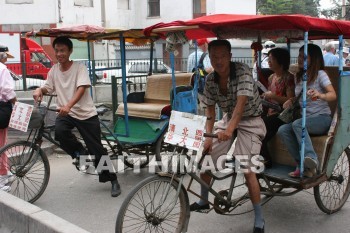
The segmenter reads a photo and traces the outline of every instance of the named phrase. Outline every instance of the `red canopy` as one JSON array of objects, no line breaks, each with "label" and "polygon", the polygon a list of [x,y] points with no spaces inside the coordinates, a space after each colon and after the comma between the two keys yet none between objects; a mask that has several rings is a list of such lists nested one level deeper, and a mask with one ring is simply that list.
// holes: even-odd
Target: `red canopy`
[{"label": "red canopy", "polygon": [[126,42],[134,43],[132,44],[137,45],[142,45],[148,42],[153,41],[157,39],[157,35],[151,34],[153,36],[146,36],[143,34],[141,29],[109,29],[98,26],[92,25],[76,25],[78,26],[73,26],[57,28],[51,28],[41,29],[38,31],[33,31],[26,34],[29,38],[30,36],[41,37],[51,37],[66,36],[73,39],[94,41],[97,40],[120,40],[120,34],[122,34]]},{"label": "red canopy", "polygon": [[168,23],[159,23],[144,29],[145,36],[153,32],[165,37],[166,33],[174,31],[185,31],[186,35],[188,39],[196,39],[201,38],[216,37],[224,39],[231,38],[255,38],[259,35],[264,38],[269,38],[284,37],[298,39],[303,39],[304,34],[307,30],[310,39],[337,39],[340,34],[345,38],[350,38],[350,22],[337,20],[318,18],[302,15],[246,15],[224,14],[218,14],[216,15],[209,15],[186,21],[175,21]]}]

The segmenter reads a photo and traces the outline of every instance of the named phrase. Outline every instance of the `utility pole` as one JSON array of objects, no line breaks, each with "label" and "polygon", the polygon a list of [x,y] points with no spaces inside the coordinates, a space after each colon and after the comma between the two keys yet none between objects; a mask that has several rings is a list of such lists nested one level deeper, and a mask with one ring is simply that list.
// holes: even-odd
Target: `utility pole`
[{"label": "utility pole", "polygon": [[342,0],[342,15],[341,15],[343,20],[347,19],[345,18],[346,14],[346,7],[345,0]]}]

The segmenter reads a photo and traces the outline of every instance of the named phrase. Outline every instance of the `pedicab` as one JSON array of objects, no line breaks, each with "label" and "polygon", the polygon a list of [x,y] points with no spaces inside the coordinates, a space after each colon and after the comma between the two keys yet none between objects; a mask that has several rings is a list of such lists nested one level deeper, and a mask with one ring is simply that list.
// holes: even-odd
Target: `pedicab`
[{"label": "pedicab", "polygon": [[[350,110],[349,101],[350,73],[343,70],[343,66],[339,63],[339,67],[326,67],[326,71],[337,93],[337,101],[330,104],[333,115],[332,125],[327,135],[311,137],[318,156],[319,162],[317,174],[309,178],[303,177],[303,163],[300,164],[301,173],[300,177],[292,178],[287,174],[295,169],[295,163],[284,146],[276,136],[270,144],[270,152],[272,156],[273,164],[271,168],[265,169],[257,175],[260,185],[261,193],[264,197],[261,203],[265,203],[274,196],[289,196],[304,190],[313,188],[315,201],[320,210],[328,214],[334,213],[340,210],[347,201],[350,191],[350,129]],[[169,41],[178,36],[184,37],[188,40],[216,37],[220,39],[240,38],[253,40],[258,37],[271,40],[281,37],[298,40],[303,40],[305,44],[304,57],[304,68],[302,100],[302,127],[304,132],[306,119],[307,45],[309,40],[328,39],[340,39],[339,48],[341,55],[342,51],[342,38],[350,38],[350,22],[318,18],[301,15],[241,15],[219,14],[200,17],[186,21],[175,21],[168,23],[160,23],[144,29],[145,36],[155,33]],[[130,193],[121,206],[116,223],[116,232],[186,232],[190,216],[188,192],[200,197],[199,191],[190,188],[193,181],[206,185],[195,172],[181,172],[183,164],[179,164],[177,168],[167,172],[159,173],[140,182]],[[213,187],[214,182],[207,186],[209,191],[214,197],[214,201],[208,201],[212,210],[219,214],[232,215],[250,212],[242,209],[249,200],[248,192],[239,192],[243,185],[239,183],[237,173],[233,168],[232,171],[223,175],[212,174],[214,181],[230,178],[229,187],[220,189]],[[184,144],[175,144],[175,148],[171,156],[181,159]],[[304,160],[304,146],[305,133],[302,137],[302,145],[300,149],[301,161]],[[190,177],[190,182],[186,188],[184,178],[187,173]],[[200,163],[196,163],[195,167],[200,168]],[[191,160],[187,154],[186,159]],[[191,119],[197,118],[192,115]]]},{"label": "pedicab", "polygon": [[[122,69],[122,81],[123,103],[117,104],[117,84],[116,77],[112,77],[112,83],[113,121],[103,119],[102,115],[108,110],[103,107],[97,107],[101,125],[103,142],[111,159],[123,158],[122,160],[127,167],[145,167],[154,156],[159,161],[161,151],[164,150],[163,145],[163,138],[167,128],[169,119],[166,109],[170,106],[170,90],[172,85],[186,85],[190,83],[190,76],[193,74],[177,74],[177,78],[175,84],[171,83],[170,75],[152,75],[152,62],[150,62],[149,72],[146,83],[146,91],[129,93],[128,95],[127,87],[126,66],[126,58],[125,43],[128,42],[137,45],[151,44],[150,60],[153,61],[153,42],[157,39],[157,35],[145,36],[140,29],[132,29],[128,30],[120,29],[106,29],[98,26],[84,25],[69,27],[42,29],[36,32],[27,33],[27,36],[42,37],[54,37],[63,36],[87,42],[88,52],[88,60],[90,61],[90,43],[99,40],[119,40],[121,51],[121,67],[113,67],[97,69],[91,66],[94,62],[87,62],[92,83],[95,76],[93,71],[98,71],[116,69]],[[95,93],[91,91],[92,97]]]},{"label": "pedicab", "polygon": [[[27,33],[27,37],[49,37],[66,36],[73,39],[87,41],[88,55],[90,61],[90,42],[103,39],[110,40],[120,40],[122,67],[112,67],[108,69],[122,69],[122,82],[123,104],[117,105],[117,82],[115,76],[112,80],[113,120],[103,119],[103,115],[108,109],[104,107],[97,107],[102,132],[101,136],[103,144],[111,160],[120,158],[127,167],[144,168],[154,156],[156,160],[160,160],[160,154],[163,150],[167,150],[163,142],[164,135],[168,126],[169,117],[161,111],[168,108],[170,104],[170,90],[173,85],[185,85],[190,83],[191,74],[178,74],[175,83],[171,83],[171,78],[160,75],[150,75],[147,79],[146,86],[147,92],[130,93],[127,97],[125,62],[125,42],[129,42],[135,45],[140,45],[151,42],[151,51],[153,51],[153,42],[158,36],[144,36],[141,30],[130,30],[106,29],[96,26],[83,25],[74,27],[41,29],[40,31]],[[14,181],[11,182],[11,193],[16,196],[32,203],[36,201],[44,192],[49,181],[50,173],[50,166],[47,156],[41,148],[43,138],[56,145],[61,146],[53,137],[55,126],[46,123],[46,115],[50,109],[50,104],[55,102],[55,95],[44,96],[47,104],[36,106],[35,111],[34,124],[29,124],[30,133],[25,141],[15,141],[0,149],[1,156],[6,156],[6,165],[14,176]],[[74,164],[79,171],[87,172],[89,165]],[[88,62],[90,78],[94,77],[94,67],[90,67],[94,62]],[[128,105],[134,105],[130,115]],[[85,162],[93,162],[93,158],[87,158]],[[156,112],[148,111],[156,106]],[[150,71],[152,71],[152,62],[150,62]],[[140,111],[148,113],[139,115]],[[33,184],[32,179],[38,180]],[[91,96],[95,93],[91,90]],[[151,61],[153,56],[151,52]]]}]

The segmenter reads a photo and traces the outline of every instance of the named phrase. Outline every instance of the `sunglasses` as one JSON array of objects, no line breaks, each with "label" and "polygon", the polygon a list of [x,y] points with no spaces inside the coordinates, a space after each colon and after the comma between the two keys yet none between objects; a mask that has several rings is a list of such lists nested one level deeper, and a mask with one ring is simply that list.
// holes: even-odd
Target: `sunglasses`
[{"label": "sunglasses", "polygon": [[265,48],[274,48],[276,46],[274,45],[266,45]]}]

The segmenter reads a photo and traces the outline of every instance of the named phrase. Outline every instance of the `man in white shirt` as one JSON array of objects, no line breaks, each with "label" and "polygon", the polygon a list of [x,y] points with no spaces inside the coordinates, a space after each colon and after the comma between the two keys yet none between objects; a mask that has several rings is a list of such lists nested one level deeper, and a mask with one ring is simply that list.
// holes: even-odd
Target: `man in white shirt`
[{"label": "man in white shirt", "polygon": [[[198,39],[197,42],[198,46],[197,53],[197,60],[196,57],[195,51],[190,54],[188,58],[187,71],[188,72],[194,72],[194,70],[201,61],[201,57],[202,59],[203,69],[204,69],[207,74],[208,74],[213,71],[213,69],[210,62],[209,56],[207,51],[208,49],[208,40],[205,38],[201,39]],[[199,83],[198,101],[199,103],[198,110],[198,114],[202,116],[205,112],[205,107],[202,102],[203,98],[203,94],[204,84],[206,83]]]},{"label": "man in white shirt", "polygon": [[334,43],[330,42],[329,42],[325,45],[325,49],[326,53],[323,55],[325,66],[338,66],[339,64],[339,59],[335,54],[336,51]]},{"label": "man in white shirt", "polygon": [[[276,44],[272,41],[266,41],[264,44],[263,48],[261,52],[262,53],[261,62],[261,69],[269,68],[268,59],[268,53],[271,49],[276,47]],[[258,79],[258,73],[257,60],[254,64],[253,69],[253,73],[252,71],[253,77],[253,78],[256,82]]]},{"label": "man in white shirt", "polygon": [[[79,166],[79,157],[88,153],[95,156],[95,167],[97,168],[102,156],[108,156],[101,142],[101,131],[96,109],[91,98],[89,90],[91,85],[87,70],[83,64],[70,60],[70,56],[73,51],[73,45],[71,40],[66,37],[57,37],[53,42],[53,46],[58,63],[50,69],[46,83],[42,87],[38,88],[34,91],[33,96],[36,101],[40,101],[43,94],[56,92],[57,96],[58,115],[56,119],[55,130],[55,139],[60,142],[60,147],[70,155],[74,159],[76,159],[75,164]],[[111,196],[115,197],[120,195],[121,191],[117,178],[116,173],[109,170],[98,171],[100,183],[110,181],[112,185]],[[71,132],[73,128],[77,128],[83,139],[88,150],[83,146]]]},{"label": "man in white shirt", "polygon": [[[208,40],[204,38],[205,39],[198,39],[197,42],[198,47],[197,54],[197,62],[198,64],[203,53],[206,53],[207,55],[204,57],[203,62],[204,68],[207,73],[209,73],[213,70],[212,68],[208,54],[207,53],[208,44]],[[187,72],[193,72],[193,69],[197,66],[196,61],[195,51],[191,53],[188,58],[187,68]]]}]

